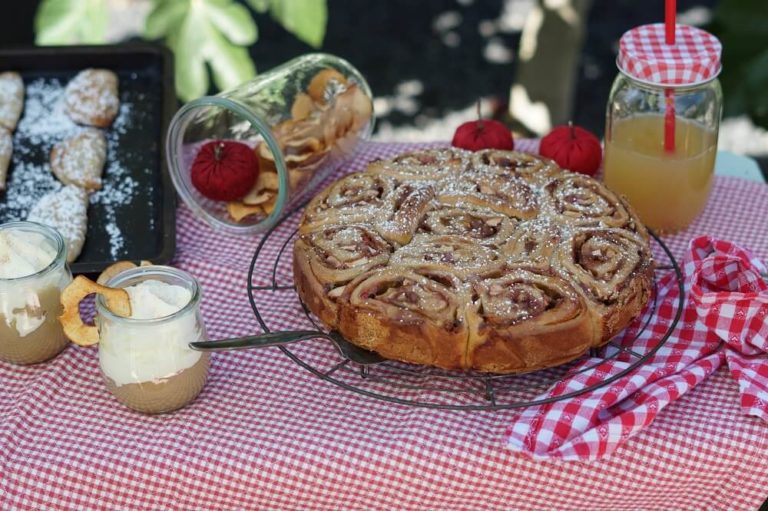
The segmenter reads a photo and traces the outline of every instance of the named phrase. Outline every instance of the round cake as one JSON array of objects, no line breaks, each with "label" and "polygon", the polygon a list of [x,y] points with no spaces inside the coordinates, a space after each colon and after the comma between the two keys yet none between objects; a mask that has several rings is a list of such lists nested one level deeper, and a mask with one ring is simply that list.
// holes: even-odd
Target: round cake
[{"label": "round cake", "polygon": [[294,280],[301,300],[330,329],[338,330],[348,341],[392,359],[450,369],[471,369],[495,373],[525,372],[563,364],[606,342],[639,315],[651,295],[653,266],[648,233],[627,203],[593,178],[560,169],[554,162],[525,153],[493,150],[469,152],[448,147],[414,152],[371,163],[365,172],[348,174],[327,187],[306,206],[293,251]]}]

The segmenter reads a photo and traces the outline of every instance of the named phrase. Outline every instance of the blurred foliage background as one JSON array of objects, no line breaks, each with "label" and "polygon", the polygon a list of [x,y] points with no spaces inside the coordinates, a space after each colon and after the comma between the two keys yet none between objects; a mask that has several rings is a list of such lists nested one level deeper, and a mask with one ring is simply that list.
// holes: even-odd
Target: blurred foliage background
[{"label": "blurred foliage background", "polygon": [[[181,100],[187,101],[204,95],[209,89],[209,70],[216,88],[223,90],[231,88],[255,76],[256,68],[247,48],[258,41],[258,29],[252,13],[261,14],[268,13],[288,31],[314,48],[321,47],[325,35],[327,19],[327,6],[325,0],[248,0],[242,3],[231,0],[150,0],[149,10],[143,22],[142,36],[148,40],[162,40],[175,54],[176,91]],[[107,42],[108,4],[107,0],[44,0],[39,6],[35,19],[36,43],[40,45],[101,44]]]},{"label": "blurred foliage background", "polygon": [[[576,0],[411,0],[362,1],[344,0],[27,0],[17,3],[11,16],[0,20],[0,44],[31,42],[42,44],[96,44],[139,39],[163,42],[176,54],[176,88],[182,101],[227,88],[298,55],[318,49],[347,58],[365,75],[374,90],[380,138],[445,138],[452,126],[474,116],[474,106],[478,98],[485,100],[484,110],[504,118],[509,91],[520,63],[519,51],[522,31],[535,5],[565,5]],[[725,122],[720,139],[744,140],[743,152],[768,153],[768,133],[756,132],[751,122],[768,129],[768,0],[677,0],[679,21],[707,28],[723,40],[725,111],[735,129]],[[578,22],[585,24],[585,36],[579,56],[570,118],[600,135],[603,129],[605,104],[616,69],[614,64],[618,38],[629,27],[662,20],[664,0],[590,0],[589,13]],[[29,37],[23,33],[29,21]],[[126,23],[133,28],[120,31]]]},{"label": "blurred foliage background", "polygon": [[723,54],[724,70],[721,77],[725,98],[725,116],[732,116],[746,113],[758,125],[768,129],[768,0],[719,0],[714,11],[713,21],[708,28],[719,37],[723,45]]}]

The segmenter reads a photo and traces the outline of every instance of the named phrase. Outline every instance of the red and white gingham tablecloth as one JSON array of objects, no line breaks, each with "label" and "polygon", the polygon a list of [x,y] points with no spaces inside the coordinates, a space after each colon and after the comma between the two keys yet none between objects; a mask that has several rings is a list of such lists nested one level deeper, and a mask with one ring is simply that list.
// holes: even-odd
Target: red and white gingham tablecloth
[{"label": "red and white gingham tablecloth", "polygon": [[[466,412],[416,408],[383,402],[343,390],[308,373],[275,348],[214,355],[209,382],[196,402],[177,413],[146,417],[123,408],[107,392],[98,373],[97,349],[72,346],[50,363],[22,368],[0,362],[0,510],[54,509],[163,510],[336,510],[410,509],[603,510],[755,510],[768,496],[768,425],[742,413],[735,381],[722,370],[663,411],[654,422],[608,458],[597,462],[544,462],[530,460],[506,448],[502,437],[514,411]],[[245,291],[248,267],[259,239],[217,235],[182,206],[178,215],[178,250],[175,264],[199,277],[204,289],[203,310],[212,339],[236,336],[259,331]],[[752,248],[756,255],[768,260],[768,186],[732,178],[718,178],[707,209],[688,231],[666,240],[680,259],[689,239],[704,233]],[[361,169],[372,158],[392,155],[410,147],[402,144],[368,144],[344,171]],[[533,144],[522,142],[520,149],[535,149]],[[283,324],[291,328],[290,313]]]}]

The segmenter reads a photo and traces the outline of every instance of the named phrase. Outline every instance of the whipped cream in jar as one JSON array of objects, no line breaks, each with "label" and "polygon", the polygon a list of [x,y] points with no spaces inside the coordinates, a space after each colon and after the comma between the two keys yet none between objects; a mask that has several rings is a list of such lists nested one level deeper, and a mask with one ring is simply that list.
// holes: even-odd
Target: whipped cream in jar
[{"label": "whipped cream in jar", "polygon": [[109,310],[101,296],[96,299],[97,316],[96,321],[99,331],[99,358],[101,371],[108,389],[121,403],[134,410],[146,413],[163,413],[179,409],[195,399],[202,389],[207,377],[210,355],[190,349],[189,342],[208,340],[200,311],[201,290],[198,281],[182,270],[162,266],[136,267],[119,274],[105,284],[110,287],[124,288],[129,295],[131,306],[131,317],[118,316]]},{"label": "whipped cream in jar", "polygon": [[56,356],[69,344],[58,319],[62,309],[60,302],[61,291],[73,280],[66,262],[66,246],[61,235],[52,228],[32,222],[11,222],[0,225],[0,360],[23,365],[43,362]]}]

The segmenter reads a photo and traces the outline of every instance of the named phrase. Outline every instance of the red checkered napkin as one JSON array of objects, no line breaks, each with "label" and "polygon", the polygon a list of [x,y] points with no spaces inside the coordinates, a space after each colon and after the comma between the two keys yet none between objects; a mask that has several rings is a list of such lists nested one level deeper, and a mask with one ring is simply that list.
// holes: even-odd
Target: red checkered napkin
[{"label": "red checkered napkin", "polygon": [[[682,314],[670,337],[644,365],[609,385],[567,400],[529,408],[516,415],[506,433],[507,446],[534,458],[578,460],[597,459],[612,453],[629,438],[651,423],[659,412],[705,379],[726,362],[738,383],[744,412],[768,420],[768,286],[760,276],[767,270],[762,262],[743,249],[731,243],[700,236],[691,242],[683,265],[685,296]],[[680,292],[674,275],[670,273],[659,280],[656,310],[649,306],[642,319],[626,330],[616,342],[642,354],[655,347],[677,312]],[[568,377],[551,388],[542,398],[567,394],[597,383],[619,372],[633,362],[629,354],[620,351],[617,356],[601,363],[602,358],[589,358],[571,369]],[[638,335],[639,327],[649,319],[649,327]],[[611,355],[618,348],[609,346],[605,355]]]}]

